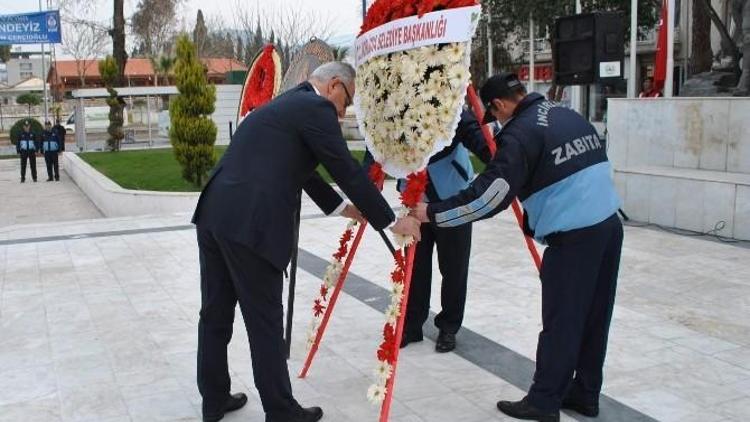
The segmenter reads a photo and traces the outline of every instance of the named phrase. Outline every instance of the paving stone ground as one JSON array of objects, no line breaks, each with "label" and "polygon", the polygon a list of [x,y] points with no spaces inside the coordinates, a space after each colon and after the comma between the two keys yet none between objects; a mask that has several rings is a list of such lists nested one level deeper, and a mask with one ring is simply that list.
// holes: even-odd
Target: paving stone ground
[{"label": "paving stone ground", "polygon": [[[84,219],[52,225],[41,223],[0,227],[0,421],[199,421],[200,398],[194,381],[199,293],[196,237],[187,213],[167,216],[111,219]],[[598,420],[607,421],[650,420],[700,422],[745,421],[750,410],[750,250],[746,244],[729,244],[708,239],[680,236],[649,228],[627,227],[616,310],[613,319],[604,392],[611,401]],[[475,224],[467,314],[456,354],[435,354],[432,340],[407,347],[401,355],[392,422],[509,421],[494,409],[497,399],[520,399],[524,393],[522,384],[530,381],[537,336],[540,329],[540,284],[511,215]],[[292,379],[295,393],[302,404],[323,406],[327,421],[376,421],[378,412],[365,399],[384,317],[376,305],[390,269],[388,254],[377,234],[369,229],[351,272],[355,275],[341,299],[318,357],[307,380]],[[346,221],[339,218],[323,218],[306,200],[301,236],[302,253],[290,371],[296,374],[305,356],[305,331],[310,319],[310,305],[319,284],[319,264],[328,260]],[[226,421],[264,421],[253,381],[246,336],[239,311],[229,355],[234,390],[249,392],[249,406],[227,417]],[[432,309],[439,307],[439,280],[435,275]]]},{"label": "paving stone ground", "polygon": [[[16,225],[25,225],[35,223],[46,223],[96,218],[101,216],[100,212],[67,175],[61,167],[60,172],[60,182],[46,182],[47,176],[44,157],[37,157],[37,169],[38,183],[33,183],[29,169],[27,167],[27,179],[25,184],[20,184],[20,159],[0,159],[0,193],[1,197],[0,210],[0,228]],[[62,168],[62,158],[60,162]]]}]

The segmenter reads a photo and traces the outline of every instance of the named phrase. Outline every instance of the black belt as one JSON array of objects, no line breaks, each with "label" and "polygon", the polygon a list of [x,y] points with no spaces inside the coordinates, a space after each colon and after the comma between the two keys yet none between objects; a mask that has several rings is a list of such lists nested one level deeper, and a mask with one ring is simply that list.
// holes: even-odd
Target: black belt
[{"label": "black belt", "polygon": [[602,228],[602,227],[616,223],[621,224],[617,215],[616,213],[599,223],[586,227],[563,232],[559,232],[548,235],[544,238],[546,243],[551,246],[559,246],[565,244],[576,243],[582,241],[594,232]]}]

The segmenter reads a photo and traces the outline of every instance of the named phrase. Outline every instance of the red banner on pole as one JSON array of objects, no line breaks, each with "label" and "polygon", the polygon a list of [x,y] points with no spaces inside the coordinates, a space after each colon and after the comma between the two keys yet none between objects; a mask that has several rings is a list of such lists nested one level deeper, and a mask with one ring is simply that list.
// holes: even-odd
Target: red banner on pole
[{"label": "red banner on pole", "polygon": [[667,65],[668,29],[667,21],[668,17],[668,0],[663,0],[658,32],[657,48],[655,57],[654,80],[654,90],[657,92],[663,91],[667,73]]}]

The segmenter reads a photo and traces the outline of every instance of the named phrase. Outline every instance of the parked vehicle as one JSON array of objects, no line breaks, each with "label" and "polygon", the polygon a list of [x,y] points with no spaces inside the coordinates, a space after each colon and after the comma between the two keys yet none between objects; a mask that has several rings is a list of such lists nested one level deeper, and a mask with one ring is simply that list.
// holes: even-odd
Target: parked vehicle
[{"label": "parked vehicle", "polygon": [[[97,106],[93,107],[84,107],[85,121],[85,127],[87,131],[105,131],[109,125],[109,114],[110,108],[107,106]],[[69,116],[63,125],[68,133],[74,133],[75,131],[76,114],[74,110]],[[124,109],[123,116],[124,121],[123,126],[125,127],[129,126],[129,121],[127,109]]]}]

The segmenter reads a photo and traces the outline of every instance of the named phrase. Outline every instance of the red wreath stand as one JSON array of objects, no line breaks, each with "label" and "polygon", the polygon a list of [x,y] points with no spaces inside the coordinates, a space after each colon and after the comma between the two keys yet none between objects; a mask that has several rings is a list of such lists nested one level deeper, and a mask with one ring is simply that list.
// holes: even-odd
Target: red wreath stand
[{"label": "red wreath stand", "polygon": [[[386,322],[383,332],[383,341],[377,351],[378,360],[389,363],[392,367],[392,372],[388,378],[381,408],[380,422],[387,422],[392,402],[398,360],[406,313],[413,270],[416,247],[416,243],[404,249],[397,251],[394,257],[396,268],[391,274],[392,282],[403,284],[403,298],[400,304],[399,314],[395,327]],[[351,247],[346,253],[343,269],[339,275],[327,307],[323,310],[317,302],[313,307],[314,312],[324,312],[321,324],[311,345],[299,377],[304,379],[308,373],[317,352],[354,258],[367,225],[360,224]],[[401,195],[402,205],[412,209],[420,200],[427,186],[427,173],[423,171],[409,176],[406,191]],[[475,115],[480,119],[484,115],[481,104],[474,88],[470,85],[468,89],[469,102]],[[541,258],[534,242],[530,237],[524,236],[528,250],[538,271],[541,266]],[[374,164],[370,173],[371,180],[382,190],[385,177],[379,164]],[[482,130],[493,157],[497,148],[489,128],[482,124]],[[512,208],[519,226],[523,230],[523,216],[520,205],[517,199],[513,201]]]}]

